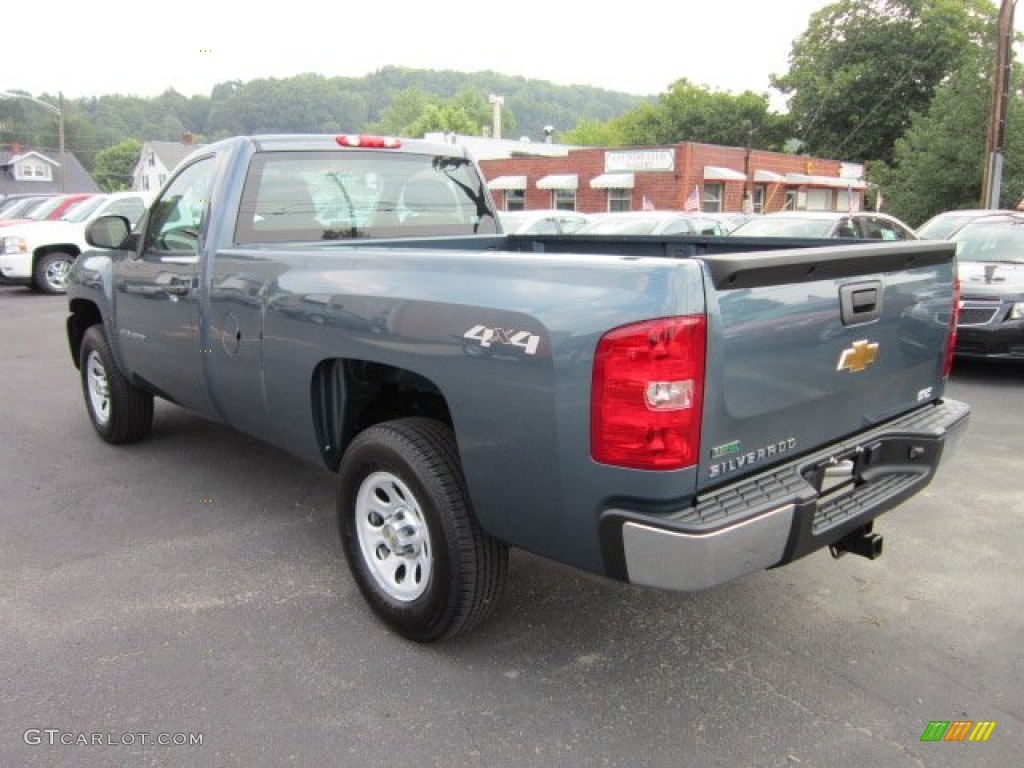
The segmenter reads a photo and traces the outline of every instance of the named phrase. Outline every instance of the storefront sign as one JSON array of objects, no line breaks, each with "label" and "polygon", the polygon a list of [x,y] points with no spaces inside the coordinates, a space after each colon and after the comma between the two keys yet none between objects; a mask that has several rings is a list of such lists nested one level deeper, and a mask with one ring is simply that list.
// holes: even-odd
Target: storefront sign
[{"label": "storefront sign", "polygon": [[659,171],[674,171],[674,149],[654,149],[652,150],[628,150],[606,151],[605,156],[605,173]]}]

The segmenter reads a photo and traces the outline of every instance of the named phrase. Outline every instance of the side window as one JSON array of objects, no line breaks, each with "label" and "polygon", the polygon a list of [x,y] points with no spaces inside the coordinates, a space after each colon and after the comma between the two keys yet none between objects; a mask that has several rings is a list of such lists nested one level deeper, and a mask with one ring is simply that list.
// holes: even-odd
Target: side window
[{"label": "side window", "polygon": [[691,224],[685,219],[680,218],[672,221],[662,230],[662,234],[667,235],[673,235],[689,233],[691,230]]},{"label": "side window", "polygon": [[868,217],[865,221],[865,227],[869,238],[886,241],[890,241],[906,239],[904,235],[895,224],[885,219],[877,217]]},{"label": "side window", "polygon": [[198,255],[200,236],[204,227],[215,163],[213,156],[199,160],[185,168],[175,177],[158,200],[154,202],[146,234],[145,251],[150,252]]},{"label": "side window", "polygon": [[859,223],[862,231],[861,235],[863,238],[870,239],[879,240],[883,239],[877,221],[872,217],[864,217]]},{"label": "side window", "polygon": [[123,216],[128,219],[131,227],[135,227],[145,210],[145,204],[142,198],[133,196],[120,199],[112,203],[103,211],[104,215],[118,215]]},{"label": "side window", "polygon": [[560,234],[569,234],[578,230],[585,222],[585,220],[581,218],[566,218],[558,218],[558,228]]},{"label": "side window", "polygon": [[857,231],[852,220],[847,217],[843,217],[837,227],[836,236],[840,238],[857,238],[858,236]]},{"label": "side window", "polygon": [[530,233],[535,234],[559,234],[558,222],[553,218],[549,217],[538,220],[530,229]]},{"label": "side window", "polygon": [[892,235],[892,239],[899,240],[910,240],[915,239],[914,234],[898,224],[894,222],[889,222],[888,227],[891,231]]}]

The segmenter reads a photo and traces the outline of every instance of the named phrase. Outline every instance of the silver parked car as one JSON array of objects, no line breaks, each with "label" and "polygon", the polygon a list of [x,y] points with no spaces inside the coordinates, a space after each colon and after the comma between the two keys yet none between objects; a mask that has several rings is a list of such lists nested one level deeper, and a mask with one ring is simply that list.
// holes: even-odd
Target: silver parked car
[{"label": "silver parked car", "polygon": [[575,232],[591,220],[589,215],[574,211],[551,209],[541,210],[502,211],[498,213],[503,232],[507,234],[570,234]]},{"label": "silver parked car", "polygon": [[918,237],[922,239],[936,239],[940,240],[949,239],[968,223],[994,214],[1011,213],[1010,211],[994,209],[964,209],[942,212],[929,219],[916,230]]},{"label": "silver parked car", "polygon": [[897,241],[918,239],[917,234],[906,224],[893,216],[876,212],[785,211],[765,214],[741,225],[731,232],[730,236],[745,237],[834,238]]},{"label": "silver parked car", "polygon": [[709,235],[721,235],[725,233],[722,221],[699,213],[662,210],[660,211],[637,211],[594,214],[591,222],[578,230],[577,234],[624,235],[673,235],[686,234]]}]

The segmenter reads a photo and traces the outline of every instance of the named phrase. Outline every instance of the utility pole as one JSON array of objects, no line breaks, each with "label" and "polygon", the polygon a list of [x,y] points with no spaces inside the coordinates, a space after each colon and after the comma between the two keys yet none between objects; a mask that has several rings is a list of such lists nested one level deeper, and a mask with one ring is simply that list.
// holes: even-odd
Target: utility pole
[{"label": "utility pole", "polygon": [[494,139],[501,139],[501,109],[504,103],[504,97],[490,93],[489,100],[493,110],[492,119],[492,133]]},{"label": "utility pole", "polygon": [[753,214],[753,188],[751,176],[751,167],[752,139],[755,129],[751,120],[745,119],[742,124],[745,130],[747,135],[744,160],[744,190],[742,204],[742,211],[746,214]]},{"label": "utility pole", "polygon": [[1012,65],[1013,20],[1016,0],[1002,0],[998,20],[996,55],[990,111],[988,124],[981,204],[985,208],[998,208],[1000,199],[1006,114],[1008,102],[1010,74]]},{"label": "utility pole", "polygon": [[59,91],[58,110],[58,132],[59,150],[61,167],[60,172],[61,176],[60,189],[62,193],[66,192],[67,180],[67,161],[65,149],[65,114],[63,93]]}]

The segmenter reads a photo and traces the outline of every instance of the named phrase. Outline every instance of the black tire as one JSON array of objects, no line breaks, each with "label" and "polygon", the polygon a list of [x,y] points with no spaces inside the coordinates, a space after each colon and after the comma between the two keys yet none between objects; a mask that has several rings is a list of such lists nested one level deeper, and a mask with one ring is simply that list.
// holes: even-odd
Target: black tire
[{"label": "black tire", "polygon": [[101,438],[110,444],[124,444],[141,440],[150,432],[153,419],[153,396],[131,384],[118,368],[112,354],[101,325],[93,325],[84,334],[79,353],[79,363],[83,392],[87,413],[94,428]]},{"label": "black tire", "polygon": [[366,602],[384,623],[404,637],[421,643],[447,639],[476,627],[495,607],[507,577],[508,547],[485,533],[475,522],[451,429],[427,418],[408,418],[381,423],[365,430],[352,441],[343,458],[339,474],[338,511],[342,544],[353,576]]},{"label": "black tire", "polygon": [[51,252],[40,258],[36,263],[33,273],[33,285],[40,292],[51,294],[66,294],[67,278],[68,273],[76,258],[70,254],[62,252]]}]

